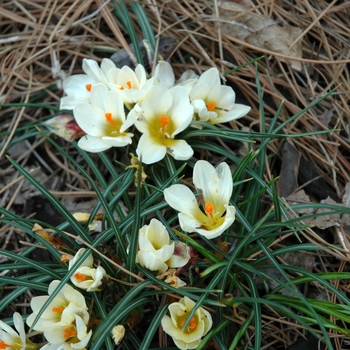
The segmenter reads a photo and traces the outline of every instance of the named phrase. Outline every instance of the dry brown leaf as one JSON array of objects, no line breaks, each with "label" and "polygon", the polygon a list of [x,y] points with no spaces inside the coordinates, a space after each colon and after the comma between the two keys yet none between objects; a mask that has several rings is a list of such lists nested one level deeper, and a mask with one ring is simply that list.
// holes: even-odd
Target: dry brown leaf
[{"label": "dry brown leaf", "polygon": [[278,185],[280,196],[286,198],[294,192],[298,186],[298,176],[301,153],[291,144],[288,141],[284,143],[282,153],[282,164],[280,176],[278,181]]},{"label": "dry brown leaf", "polygon": [[[243,40],[251,44],[261,48],[291,57],[302,58],[302,39],[298,40],[291,48],[291,45],[299,36],[303,31],[299,28],[285,23],[283,26],[279,26],[272,18],[253,12],[241,15],[253,6],[247,2],[240,2],[224,1],[220,3],[220,19],[225,21],[221,26],[222,33],[232,36],[240,40]],[[293,69],[301,72],[302,66],[300,62],[288,59],[280,59],[290,64]]]}]

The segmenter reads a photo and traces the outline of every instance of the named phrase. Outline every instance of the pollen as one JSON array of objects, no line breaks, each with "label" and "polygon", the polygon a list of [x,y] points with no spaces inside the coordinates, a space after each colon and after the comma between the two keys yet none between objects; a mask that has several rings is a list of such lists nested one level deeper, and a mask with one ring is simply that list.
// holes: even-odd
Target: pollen
[{"label": "pollen", "polygon": [[214,207],[215,206],[211,203],[206,203],[205,206],[205,213],[207,213],[214,222],[215,220],[215,218],[213,213]]},{"label": "pollen", "polygon": [[7,344],[3,341],[0,341],[0,349],[4,349],[4,350],[11,347],[11,346]]},{"label": "pollen", "polygon": [[52,312],[56,312],[61,313],[63,312],[63,308],[61,307],[53,307],[52,310]]},{"label": "pollen", "polygon": [[75,273],[74,276],[76,279],[82,282],[87,280],[88,278],[87,276],[80,273]]},{"label": "pollen", "polygon": [[88,92],[91,92],[92,86],[92,84],[86,84],[85,87]]},{"label": "pollen", "polygon": [[216,107],[216,103],[214,102],[210,102],[212,103],[207,104],[207,107],[208,111],[211,111],[215,109]]},{"label": "pollen", "polygon": [[113,119],[112,117],[112,113],[108,112],[106,114],[105,112],[105,117],[106,121],[110,124],[111,124],[119,133],[120,129]]},{"label": "pollen", "polygon": [[162,125],[161,129],[161,133],[164,134],[165,132],[165,130],[168,125],[170,121],[169,122],[169,117],[167,116],[160,116],[159,119]]},{"label": "pollen", "polygon": [[[197,326],[196,321],[194,316],[193,319],[192,317],[188,325],[188,330],[190,331],[194,330]],[[183,320],[180,325],[182,326],[180,327],[183,327],[185,323],[185,320]]]},{"label": "pollen", "polygon": [[65,328],[67,329],[64,329],[64,338],[67,339],[71,337],[73,337],[77,335],[77,332],[73,329],[69,328]]}]

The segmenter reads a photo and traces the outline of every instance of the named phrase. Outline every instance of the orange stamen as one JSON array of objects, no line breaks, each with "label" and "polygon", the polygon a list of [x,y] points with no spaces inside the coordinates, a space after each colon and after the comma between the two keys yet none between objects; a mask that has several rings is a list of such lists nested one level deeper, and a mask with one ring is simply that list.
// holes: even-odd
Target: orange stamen
[{"label": "orange stamen", "polygon": [[105,117],[106,121],[112,125],[118,132],[120,129],[113,119],[112,118],[112,113],[107,112],[106,114],[105,112]]},{"label": "orange stamen", "polygon": [[92,86],[92,84],[86,84],[86,86],[85,86],[87,91],[90,92],[91,92]]},{"label": "orange stamen", "polygon": [[77,332],[74,330],[69,328],[65,328],[67,329],[64,329],[64,338],[68,339],[69,338],[77,335]]},{"label": "orange stamen", "polygon": [[215,220],[213,212],[214,208],[214,205],[211,203],[206,203],[205,206],[205,213],[206,213],[210,216],[213,221]]},{"label": "orange stamen", "polygon": [[63,308],[61,307],[53,307],[52,310],[52,312],[57,312],[62,313],[63,312]]},{"label": "orange stamen", "polygon": [[131,89],[132,88],[132,84],[131,81],[127,81],[127,83],[126,83],[128,87],[128,89]]},{"label": "orange stamen", "polygon": [[77,280],[82,281],[80,282],[87,280],[88,278],[88,277],[80,273],[75,273],[74,276]]},{"label": "orange stamen", "polygon": [[0,341],[0,349],[4,349],[4,350],[11,347],[11,346],[7,344],[3,341]]},{"label": "orange stamen", "polygon": [[211,111],[215,109],[216,105],[216,103],[214,102],[210,102],[212,103],[207,104],[207,107],[208,111]]},{"label": "orange stamen", "polygon": [[169,118],[166,116],[160,116],[159,119],[162,125],[161,130],[162,134],[164,134],[165,130],[165,129],[169,123]]},{"label": "orange stamen", "polygon": [[122,85],[120,88],[120,90],[124,90],[125,89]]},{"label": "orange stamen", "polygon": [[[197,325],[195,321],[195,320],[194,316],[192,319],[191,317],[190,323],[189,321],[188,327],[190,330],[194,330],[195,329]],[[180,327],[183,327],[185,323],[185,320],[183,320],[180,325],[182,326]]]}]

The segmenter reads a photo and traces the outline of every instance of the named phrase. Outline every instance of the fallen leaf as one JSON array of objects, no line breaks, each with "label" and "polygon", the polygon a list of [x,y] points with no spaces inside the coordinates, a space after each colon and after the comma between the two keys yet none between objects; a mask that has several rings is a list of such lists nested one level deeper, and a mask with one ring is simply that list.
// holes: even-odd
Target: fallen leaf
[{"label": "fallen leaf", "polygon": [[[219,6],[220,12],[220,25],[222,33],[226,34],[261,48],[294,58],[302,58],[302,38],[295,42],[302,32],[300,28],[285,23],[281,26],[271,18],[249,10],[253,8],[252,3],[247,1],[222,1]],[[302,67],[301,62],[290,59],[280,58],[281,61],[289,63],[294,70],[301,71]]]}]

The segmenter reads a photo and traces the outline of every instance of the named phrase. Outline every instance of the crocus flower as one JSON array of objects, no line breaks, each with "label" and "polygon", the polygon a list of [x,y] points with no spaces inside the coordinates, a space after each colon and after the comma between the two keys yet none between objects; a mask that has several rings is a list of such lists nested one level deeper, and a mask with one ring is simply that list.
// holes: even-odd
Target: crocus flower
[{"label": "crocus flower", "polygon": [[168,307],[171,316],[165,315],[161,322],[164,332],[165,332],[172,337],[175,344],[178,348],[183,350],[188,349],[195,349],[200,343],[202,337],[206,335],[212,326],[212,318],[209,312],[200,307],[198,308],[185,329],[183,327],[185,324],[189,314],[195,306],[195,302],[187,297],[183,297],[179,302],[172,303]]},{"label": "crocus flower", "polygon": [[175,243],[171,241],[165,226],[161,222],[156,219],[152,219],[149,225],[143,226],[139,231],[139,250],[136,256],[136,262],[142,266],[152,271],[154,271],[160,274],[167,270],[169,266],[173,268],[177,267],[181,267],[187,264],[189,257],[186,256],[174,255]]},{"label": "crocus flower", "polygon": [[173,185],[164,190],[164,198],[171,207],[180,212],[178,215],[180,225],[183,230],[190,233],[196,232],[210,239],[220,236],[227,228],[231,226],[235,219],[235,208],[229,205],[229,201],[231,197],[233,188],[231,173],[229,167],[226,162],[220,163],[215,169],[208,161],[199,161],[194,165],[193,178],[193,182],[197,190],[199,205],[195,196],[189,188],[180,184]]},{"label": "crocus flower", "polygon": [[138,64],[134,70],[127,66],[121,68],[114,68],[110,69],[108,76],[108,86],[113,90],[119,91],[124,103],[129,110],[133,108],[136,103],[141,103],[148,89],[152,86],[154,82],[154,78],[147,79],[147,75],[145,69],[142,65]]},{"label": "crocus flower", "polygon": [[131,138],[133,134],[124,131],[133,124],[126,120],[123,101],[120,95],[117,91],[109,91],[105,85],[101,84],[97,84],[92,88],[91,95],[91,103],[79,103],[74,109],[74,116],[79,126],[85,131],[87,135],[80,139],[78,143],[79,147],[90,152],[100,152],[113,147],[123,147],[132,142]]},{"label": "crocus flower", "polygon": [[13,316],[14,325],[17,332],[12,328],[2,321],[0,319],[0,349],[16,349],[20,350],[31,349],[37,349],[37,346],[26,339],[26,336],[24,328],[24,323],[21,315],[16,312]]},{"label": "crocus flower", "polygon": [[186,90],[180,87],[173,87],[169,89],[159,86],[152,86],[145,96],[141,106],[136,107],[139,110],[135,125],[142,134],[136,152],[145,164],[151,164],[163,159],[167,152],[177,160],[188,160],[193,154],[193,149],[183,140],[176,140],[175,137],[188,127],[193,117],[193,106],[191,106]]},{"label": "crocus flower", "polygon": [[104,59],[101,64],[101,69],[95,60],[89,59],[84,59],[83,62],[82,67],[85,74],[81,74],[73,75],[67,78],[63,82],[63,90],[68,95],[61,99],[60,109],[73,109],[78,103],[85,102],[90,102],[90,99],[92,87],[98,83],[101,83],[107,86],[108,83],[107,76],[110,69],[115,68],[115,64],[110,59]]},{"label": "crocus flower", "polygon": [[211,68],[200,76],[196,84],[192,88],[189,93],[191,102],[194,107],[196,119],[213,124],[223,123],[243,117],[250,111],[251,107],[241,104],[235,104],[235,91],[230,87],[221,85],[219,71],[215,68]]},{"label": "crocus flower", "polygon": [[[33,329],[40,332],[44,332],[45,337],[45,332],[49,331],[49,328],[58,324],[72,325],[76,322],[76,316],[77,314],[86,326],[89,320],[88,309],[83,295],[72,287],[66,284],[63,287],[44,311],[36,324],[34,325]],[[31,303],[31,307],[34,312],[27,317],[27,324],[32,327],[34,320],[42,308],[44,304],[60,283],[57,279],[50,283],[48,290],[49,296],[40,296],[32,298]]]},{"label": "crocus flower", "polygon": [[[96,268],[93,267],[93,257],[91,253],[75,271],[71,278],[71,282],[77,287],[81,289],[87,290],[88,292],[99,291],[103,290],[107,282],[108,277],[106,272],[102,266],[99,266]],[[76,254],[73,259],[69,263],[69,271],[73,268],[77,261],[83,254],[86,250],[85,248],[81,248]]]},{"label": "crocus flower", "polygon": [[70,324],[58,323],[50,327],[48,327],[44,333],[45,338],[50,342],[41,349],[62,349],[66,350],[71,349],[85,349],[92,335],[92,329],[87,333],[87,327],[85,323],[81,317],[75,314],[75,322]]}]

